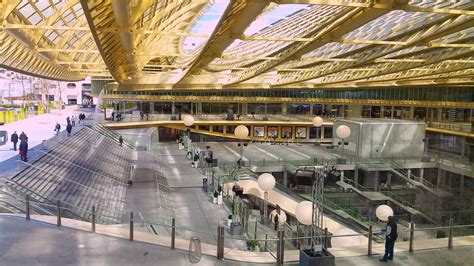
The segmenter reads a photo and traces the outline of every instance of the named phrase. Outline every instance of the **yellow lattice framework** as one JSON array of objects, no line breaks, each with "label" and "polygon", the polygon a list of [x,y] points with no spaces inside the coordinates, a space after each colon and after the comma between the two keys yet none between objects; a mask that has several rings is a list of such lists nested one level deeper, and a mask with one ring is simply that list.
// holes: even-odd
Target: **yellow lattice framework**
[{"label": "yellow lattice framework", "polygon": [[[191,30],[203,14],[219,1],[187,0],[0,0],[0,67],[51,79],[74,81],[89,76],[110,76],[117,81],[119,90],[196,88],[200,89],[273,88],[314,88],[427,85],[472,85],[474,81],[474,1],[467,0],[229,0],[211,34],[196,34]],[[290,4],[302,4],[306,7],[250,35],[244,33],[254,21],[277,7],[283,7]],[[188,36],[207,39],[192,51],[183,50],[183,43]]]}]

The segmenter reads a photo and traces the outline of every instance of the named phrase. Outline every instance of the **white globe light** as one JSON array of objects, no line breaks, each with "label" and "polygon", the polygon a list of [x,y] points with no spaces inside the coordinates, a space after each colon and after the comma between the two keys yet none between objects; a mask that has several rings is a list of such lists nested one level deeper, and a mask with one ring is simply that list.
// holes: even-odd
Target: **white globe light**
[{"label": "white globe light", "polygon": [[[361,245],[359,237],[357,235],[358,233],[351,229],[347,228],[341,228],[336,231],[331,238],[331,246],[334,247],[344,247],[355,246],[359,246]],[[353,236],[350,235],[355,235]],[[341,236],[339,237],[336,236]]]},{"label": "white globe light", "polygon": [[323,119],[321,117],[317,116],[313,118],[312,123],[315,127],[321,127],[323,123]]},{"label": "white globe light", "polygon": [[[286,222],[287,218],[286,213],[284,211],[280,210],[280,215],[278,215],[278,220],[279,224],[284,224]],[[270,217],[273,224],[274,222],[274,218],[276,214],[277,216],[277,214],[276,210],[274,210],[270,213]]]},{"label": "white globe light", "polygon": [[349,137],[351,133],[351,129],[346,125],[341,125],[337,127],[336,132],[337,137],[342,138],[340,139],[345,139]]},{"label": "white globe light", "polygon": [[271,191],[274,187],[276,182],[274,177],[272,174],[268,173],[264,173],[259,176],[257,181],[258,183],[259,188],[265,191]]},{"label": "white globe light", "polygon": [[240,125],[236,127],[234,131],[235,136],[240,139],[244,139],[248,137],[249,133],[249,131],[247,127],[243,125]]},{"label": "white globe light", "polygon": [[298,203],[295,209],[295,215],[299,222],[305,225],[311,225],[312,223],[312,219],[313,215],[312,210],[313,212],[313,206],[312,202],[308,201],[303,201]]},{"label": "white globe light", "polygon": [[195,120],[194,121],[194,117],[190,115],[187,115],[183,117],[183,119],[185,126],[189,127],[193,125]]},{"label": "white globe light", "polygon": [[388,217],[394,215],[393,209],[390,206],[386,205],[381,205],[376,208],[376,215],[379,220],[384,221],[388,221]]}]

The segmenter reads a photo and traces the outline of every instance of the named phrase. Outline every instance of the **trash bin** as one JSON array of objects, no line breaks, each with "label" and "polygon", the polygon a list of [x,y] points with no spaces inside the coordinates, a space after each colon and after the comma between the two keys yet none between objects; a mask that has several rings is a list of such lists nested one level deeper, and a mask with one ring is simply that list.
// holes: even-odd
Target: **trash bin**
[{"label": "trash bin", "polygon": [[190,263],[199,263],[201,259],[201,243],[199,238],[195,236],[194,236],[190,239],[188,255]]},{"label": "trash bin", "polygon": [[208,180],[207,178],[203,178],[203,182],[202,180],[203,184],[202,183],[203,188],[202,186],[204,192],[208,192]]}]

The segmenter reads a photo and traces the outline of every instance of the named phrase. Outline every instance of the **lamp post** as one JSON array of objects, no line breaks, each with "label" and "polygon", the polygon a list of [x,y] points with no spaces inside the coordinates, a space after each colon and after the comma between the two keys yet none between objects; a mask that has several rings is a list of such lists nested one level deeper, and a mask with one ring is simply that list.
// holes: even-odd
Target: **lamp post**
[{"label": "lamp post", "polygon": [[328,173],[333,170],[325,166],[315,166],[313,172],[313,178],[314,180],[312,188],[312,201],[303,201],[297,204],[295,211],[296,217],[300,223],[307,225],[311,225],[311,246],[309,250],[300,250],[300,265],[334,265],[334,256],[330,254],[326,249],[325,251],[323,244],[325,240],[323,230],[323,198],[324,180]]},{"label": "lamp post", "polygon": [[236,127],[234,131],[234,135],[239,139],[239,144],[238,144],[240,149],[239,150],[239,168],[241,163],[243,159],[243,145],[242,140],[247,138],[249,134],[249,130],[246,126],[242,125],[240,125]]},{"label": "lamp post", "polygon": [[336,132],[337,137],[341,139],[342,141],[342,150],[344,153],[344,148],[345,142],[344,144],[344,139],[347,139],[351,134],[351,128],[346,125],[341,125],[337,127]]},{"label": "lamp post", "polygon": [[189,148],[190,132],[190,128],[194,123],[195,120],[193,116],[189,115],[187,115],[183,117],[183,122],[184,124],[187,128],[186,133],[187,131],[187,135],[186,145],[189,152]]},{"label": "lamp post", "polygon": [[317,141],[321,141],[319,140],[320,136],[320,130],[322,129],[321,127],[323,123],[323,118],[319,117],[321,116],[317,116],[313,118],[312,122],[313,126],[314,126],[318,128],[320,129],[318,130],[317,131]]},{"label": "lamp post", "polygon": [[267,214],[268,216],[268,208],[267,204],[268,200],[268,191],[270,191],[274,188],[276,181],[273,175],[269,173],[264,173],[259,176],[257,181],[258,183],[259,188],[263,190],[264,192],[264,214],[262,219],[262,223],[266,223],[267,219],[268,219]]}]

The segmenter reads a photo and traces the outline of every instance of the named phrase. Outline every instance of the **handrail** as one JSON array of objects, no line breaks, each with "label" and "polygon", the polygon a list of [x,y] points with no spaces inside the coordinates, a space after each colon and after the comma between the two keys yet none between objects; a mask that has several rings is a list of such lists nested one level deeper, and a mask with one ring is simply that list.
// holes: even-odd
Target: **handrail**
[{"label": "handrail", "polygon": [[59,157],[50,153],[37,149],[37,151],[39,151],[46,155],[51,156],[57,159],[68,163],[84,170],[91,172],[95,174],[106,178],[109,179],[114,182],[120,183],[120,185],[124,185],[127,186],[129,185],[125,182],[120,181],[110,177],[104,175],[89,169],[72,162]]},{"label": "handrail", "polygon": [[[25,164],[29,166],[44,172],[46,172],[50,175],[56,176],[57,177],[61,179],[64,179],[68,181],[95,192],[97,192],[100,194],[104,194],[108,196],[112,196],[112,197],[116,198],[115,195],[109,194],[109,193],[98,190],[85,185],[78,182],[70,179],[66,177],[62,177],[56,174],[51,173],[34,165],[23,161],[17,160],[17,162],[20,162]],[[119,200],[123,202],[127,201],[120,198]],[[100,199],[104,199],[106,198],[102,198]],[[49,177],[48,181],[50,179]]]}]

